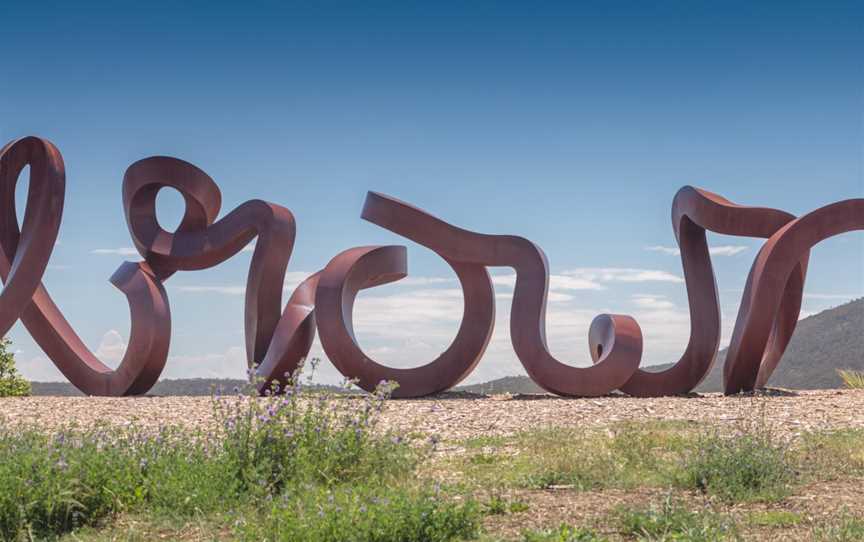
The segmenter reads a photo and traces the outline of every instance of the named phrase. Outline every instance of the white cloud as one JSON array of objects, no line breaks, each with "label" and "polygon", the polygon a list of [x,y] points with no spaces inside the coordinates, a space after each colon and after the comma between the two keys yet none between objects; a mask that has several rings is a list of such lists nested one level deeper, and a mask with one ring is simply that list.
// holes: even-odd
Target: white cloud
[{"label": "white cloud", "polygon": [[94,249],[90,251],[91,254],[106,255],[133,256],[138,254],[138,252],[135,248],[129,247],[120,247],[118,248],[100,248]]},{"label": "white cloud", "polygon": [[217,285],[171,285],[172,289],[180,292],[191,293],[214,293],[226,295],[244,295],[246,289],[245,285],[225,285],[221,286]]},{"label": "white cloud", "polygon": [[[171,288],[179,292],[192,293],[214,293],[235,296],[245,295],[246,285],[176,285],[170,284]],[[456,282],[456,278],[434,277],[407,277],[393,284],[397,286],[421,286],[452,283]],[[286,273],[283,291],[290,294],[305,280],[313,273],[306,271],[290,271]],[[446,290],[430,290],[430,292],[443,292]],[[457,289],[458,295],[461,299],[461,290]]]},{"label": "white cloud", "polygon": [[160,378],[169,379],[197,377],[206,378],[246,378],[247,362],[244,348],[239,346],[230,346],[223,352],[207,353],[196,355],[169,355],[166,363],[165,370]]},{"label": "white cloud", "polygon": [[111,329],[104,334],[94,354],[98,358],[104,363],[112,367],[116,367],[120,363],[127,348],[126,342],[118,331]]},{"label": "white cloud", "polygon": [[[29,380],[42,382],[65,381],[66,379],[52,361],[42,354],[30,357],[24,357],[24,352],[19,350],[15,352],[17,366],[22,375]],[[111,368],[116,368],[122,359],[127,347],[127,343],[118,331],[111,329],[104,334],[94,353],[97,358]]]},{"label": "white cloud", "polygon": [[677,306],[666,298],[666,296],[649,294],[635,294],[631,296],[632,303],[638,307],[645,309],[656,310],[668,310],[673,309]]},{"label": "white cloud", "polygon": [[670,247],[657,245],[643,247],[648,251],[659,252],[668,255],[675,256],[680,255],[680,250],[676,247]]},{"label": "white cloud", "polygon": [[575,268],[575,269],[564,271],[562,274],[572,278],[593,283],[623,282],[628,283],[651,282],[668,282],[679,283],[683,282],[683,278],[668,272],[660,270],[633,268]]},{"label": "white cloud", "polygon": [[711,255],[722,256],[733,256],[748,250],[749,247],[740,245],[724,245],[720,246],[709,247],[709,252]]},{"label": "white cloud", "polygon": [[[245,295],[246,288],[245,284],[213,285],[178,285],[170,284],[169,287],[178,292],[191,293],[198,293],[219,294],[233,296],[240,296]],[[313,273],[302,271],[290,271],[286,273],[284,282],[283,291],[289,294],[295,290],[298,285]]]},{"label": "white cloud", "polygon": [[[709,254],[716,256],[733,256],[748,250],[749,246],[739,245],[720,245],[709,247]],[[662,253],[667,255],[676,256],[680,255],[680,249],[676,247],[671,247],[659,245],[645,246],[644,250]]]},{"label": "white cloud", "polygon": [[[596,281],[574,276],[569,276],[565,274],[551,274],[549,278],[549,287],[550,291],[563,290],[602,290],[606,288],[603,285]],[[492,275],[492,281],[494,285],[511,288],[515,287],[516,277],[515,273]]]},{"label": "white cloud", "polygon": [[53,363],[48,358],[43,355],[34,356],[24,359],[16,353],[16,366],[23,377],[31,381],[48,382],[66,381],[66,379]]}]

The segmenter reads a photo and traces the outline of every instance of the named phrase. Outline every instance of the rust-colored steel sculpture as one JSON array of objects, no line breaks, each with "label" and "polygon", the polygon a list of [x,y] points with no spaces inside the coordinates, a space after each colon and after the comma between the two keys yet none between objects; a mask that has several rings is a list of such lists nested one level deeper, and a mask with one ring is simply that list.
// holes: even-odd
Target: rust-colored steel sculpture
[{"label": "rust-colored steel sculpture", "polygon": [[417,397],[442,391],[454,386],[470,373],[482,357],[493,331],[495,306],[491,280],[485,268],[456,258],[445,258],[457,274],[464,293],[464,310],[462,323],[452,344],[432,362],[419,367],[407,369],[390,368],[379,364],[365,355],[357,343],[353,333],[352,316],[353,303],[359,289],[395,281],[407,275],[407,254],[404,246],[355,247],[343,252],[331,260],[322,272],[316,295],[316,310],[322,345],[327,356],[342,374],[357,379],[358,385],[367,390],[374,390],[381,381],[396,381],[400,385],[393,392],[394,397]]},{"label": "rust-colored steel sculpture", "polygon": [[[127,350],[117,370],[109,369],[90,352],[65,319],[41,283],[59,228],[65,189],[65,170],[59,151],[49,142],[32,136],[10,143],[0,151],[0,207],[4,213],[0,227],[0,273],[5,285],[0,300],[0,333],[5,334],[17,318],[21,320],[42,349],[72,383],[85,393],[95,395],[124,395],[145,393],[156,382],[167,358],[170,335],[170,313],[165,289],[146,264],[123,263],[110,281],[126,295],[130,306],[132,327]],[[24,220],[20,231],[15,208],[15,186],[21,170],[30,165],[30,182]]]},{"label": "rust-colored steel sculpture", "polygon": [[516,236],[479,234],[455,227],[415,207],[382,194],[369,193],[363,211],[363,218],[435,251],[447,261],[459,261],[482,268],[486,266],[505,266],[514,268],[517,275],[511,312],[511,340],[518,357],[532,379],[545,389],[557,394],[587,396],[607,393],[624,384],[639,364],[639,355],[629,355],[641,351],[641,333],[635,323],[625,326],[623,320],[617,324],[616,348],[608,350],[601,362],[591,367],[576,367],[560,363],[549,354],[545,336],[545,313],[549,274],[547,261],[543,251],[529,240]]},{"label": "rust-colored steel sculpture", "polygon": [[[705,231],[768,239],[751,269],[724,369],[725,392],[734,393],[764,386],[782,356],[797,323],[810,248],[828,237],[864,228],[864,199],[845,200],[797,218],[777,209],[740,206],[707,191],[685,186],[675,196],[672,208],[673,229],[680,248],[691,315],[691,337],[683,356],[671,368],[658,373],[639,370],[643,338],[638,323],[629,316],[610,314],[597,316],[588,333],[593,366],[577,367],[560,362],[550,354],[545,337],[545,314],[549,277],[547,258],[537,245],[518,236],[481,234],[458,228],[398,199],[370,191],[361,217],[433,250],[453,268],[462,286],[464,301],[463,321],[451,345],[433,361],[412,369],[387,368],[368,357],[359,346],[353,332],[353,305],[359,290],[399,280],[407,274],[406,248],[401,246],[356,247],[342,252],[296,288],[283,308],[282,285],[295,241],[295,221],[289,209],[260,200],[247,201],[220,219],[221,193],[209,175],[189,163],[171,157],[151,157],[132,164],[123,178],[123,201],[129,232],[144,261],[123,263],[110,281],[126,295],[132,317],[129,345],[117,371],[105,366],[87,349],[40,283],[58,235],[65,191],[65,168],[59,151],[47,140],[30,137],[9,143],[0,150],[0,274],[5,285],[0,295],[0,334],[5,334],[19,317],[42,349],[75,386],[91,395],[128,395],[145,393],[157,380],[167,360],[171,329],[169,302],[163,284],[174,272],[205,269],[222,263],[256,240],[247,278],[245,316],[247,361],[262,392],[283,385],[308,354],[317,328],[326,354],[340,372],[370,391],[384,379],[398,382],[394,396],[415,397],[443,391],[457,384],[473,370],[487,347],[494,327],[494,293],[487,266],[507,266],[517,271],[510,325],[512,346],[529,375],[546,390],[565,396],[597,396],[617,389],[635,396],[674,395],[691,391],[709,371],[719,349],[720,323],[718,296]],[[155,196],[163,187],[179,190],[186,203],[183,219],[175,232],[164,231],[156,219]],[[15,209],[15,187],[22,169],[30,165],[30,184],[24,219],[20,228]]]},{"label": "rust-colored steel sculpture", "polygon": [[827,238],[856,230],[864,230],[864,199],[853,199],[839,202],[822,207],[788,223],[769,238],[759,253],[748,277],[724,368],[724,390],[728,394],[751,390],[764,385],[776,367],[779,357],[768,353],[777,349],[776,334],[772,334],[770,324],[775,314],[782,314],[786,299],[784,295],[784,285],[793,280],[795,272],[812,247]]},{"label": "rust-colored steel sculpture", "polygon": [[[775,209],[743,206],[735,204],[716,194],[692,187],[683,187],[675,196],[672,207],[672,224],[681,255],[690,311],[690,338],[685,352],[677,362],[664,371],[656,372],[637,370],[620,389],[627,394],[644,397],[683,394],[695,388],[710,371],[719,349],[721,330],[719,300],[705,230],[728,235],[767,238],[794,219],[794,215]],[[769,323],[773,326],[771,348],[765,352],[766,364],[776,364],[788,344],[799,315],[808,254],[804,252],[788,281],[783,286],[782,304],[776,316]],[[603,315],[601,322],[611,323],[620,319],[620,315]],[[596,359],[597,345],[592,341],[591,346],[592,358]]]}]

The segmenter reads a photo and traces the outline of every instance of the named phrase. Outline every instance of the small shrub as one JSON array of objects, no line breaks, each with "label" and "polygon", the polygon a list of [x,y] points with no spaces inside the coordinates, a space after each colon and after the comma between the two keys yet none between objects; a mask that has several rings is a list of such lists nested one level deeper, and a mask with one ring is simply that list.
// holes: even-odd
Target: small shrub
[{"label": "small shrub", "polygon": [[548,530],[536,530],[523,533],[523,542],[607,542],[608,538],[602,536],[592,529],[574,527],[563,524],[556,528]]},{"label": "small shrub", "polygon": [[735,434],[725,435],[715,430],[702,434],[692,450],[684,454],[680,469],[675,479],[676,484],[681,487],[715,495],[729,502],[748,501],[770,501],[780,499],[787,495],[795,473],[788,446],[777,438],[764,425],[754,424],[743,428]]},{"label": "small shrub", "polygon": [[492,453],[485,453],[481,452],[481,453],[469,456],[468,460],[470,464],[475,465],[493,465],[501,459],[498,456]]},{"label": "small shrub", "polygon": [[791,527],[800,523],[803,519],[801,515],[797,513],[783,510],[766,510],[752,512],[749,517],[749,523],[754,526],[777,528]]},{"label": "small shrub", "polygon": [[252,398],[238,394],[234,397],[217,398],[214,403],[216,417],[222,429],[216,436],[224,454],[230,458],[235,475],[246,490],[273,495],[287,485],[300,483],[325,484],[346,483],[356,479],[394,477],[408,472],[414,467],[416,455],[401,437],[375,431],[384,403],[392,387],[382,384],[376,393],[363,396],[339,397],[328,391],[315,391],[301,384],[299,369],[284,390],[274,389],[271,395],[261,399],[252,388]]},{"label": "small shrub", "polygon": [[864,540],[864,519],[851,516],[845,511],[842,516],[837,520],[827,525],[815,527],[812,531],[812,538],[817,541],[822,542],[847,542],[860,541]]},{"label": "small shrub", "polygon": [[245,540],[329,542],[442,542],[475,538],[479,534],[481,514],[478,506],[473,500],[454,501],[439,493],[406,488],[373,488],[363,484],[330,489],[319,488],[315,491],[288,492],[275,501],[262,518],[244,522],[237,528]]},{"label": "small shrub", "polygon": [[513,513],[519,513],[529,510],[529,505],[525,501],[519,500],[511,500],[496,494],[490,497],[488,501],[483,504],[482,509],[483,513],[487,515],[503,515]]},{"label": "small shrub", "polygon": [[119,512],[156,516],[187,517],[235,511],[240,507],[256,508],[287,497],[292,502],[306,502],[303,492],[314,494],[345,484],[385,488],[413,470],[417,454],[408,443],[396,436],[373,431],[387,391],[363,398],[340,399],[327,394],[314,394],[294,383],[284,396],[262,398],[240,396],[213,400],[221,425],[219,429],[205,433],[166,429],[157,433],[106,426],[86,430],[69,429],[52,436],[36,429],[0,426],[0,540],[48,538],[85,526],[98,525]]},{"label": "small shrub", "polygon": [[17,372],[13,353],[8,350],[12,342],[6,338],[0,339],[0,397],[5,397],[28,396],[31,394],[31,384]]},{"label": "small shrub", "polygon": [[737,529],[734,523],[726,517],[711,511],[694,511],[667,497],[659,506],[652,506],[646,509],[621,508],[617,512],[621,534],[643,540],[687,542],[708,542],[738,538]]},{"label": "small shrub", "polygon": [[168,437],[169,433],[145,436],[133,430],[120,431],[112,430],[68,431],[52,436],[33,430],[0,428],[0,539],[13,540],[24,535],[45,538],[87,525],[93,525],[118,512],[142,507],[177,514],[186,514],[218,508],[225,497],[234,497],[234,480],[220,462],[208,454],[204,445],[195,440]]},{"label": "small shrub", "polygon": [[838,373],[842,380],[845,387],[851,389],[864,389],[864,372],[849,370],[838,370]]},{"label": "small shrub", "polygon": [[802,434],[801,443],[797,450],[797,461],[803,473],[812,479],[821,480],[826,480],[852,476],[859,476],[864,475],[864,429],[839,429]]},{"label": "small shrub", "polygon": [[679,423],[619,423],[608,428],[580,430],[555,428],[528,431],[510,439],[509,444],[519,452],[512,454],[490,453],[485,450],[467,457],[465,467],[469,477],[481,485],[494,484],[533,488],[547,488],[551,486],[567,486],[577,490],[589,490],[613,487],[625,488],[666,483],[675,467],[676,454],[692,440]]}]

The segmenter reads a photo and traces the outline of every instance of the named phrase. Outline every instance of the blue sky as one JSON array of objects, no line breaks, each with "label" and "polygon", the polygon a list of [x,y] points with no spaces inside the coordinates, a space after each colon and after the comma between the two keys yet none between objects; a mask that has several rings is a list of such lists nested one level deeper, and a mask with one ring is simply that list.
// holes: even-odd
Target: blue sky
[{"label": "blue sky", "polygon": [[[44,282],[86,343],[111,365],[121,356],[130,323],[124,297],[106,282],[131,245],[122,215],[120,187],[126,166],[154,153],[178,156],[206,170],[223,189],[223,214],[245,200],[259,198],[288,206],[298,219],[298,238],[289,271],[289,287],[348,246],[408,243],[411,280],[363,293],[355,314],[360,342],[378,360],[400,366],[420,365],[447,347],[458,326],[462,301],[450,269],[435,255],[358,219],[367,189],[393,194],[467,229],[523,235],[545,248],[553,274],[548,324],[550,349],[564,361],[587,364],[587,329],[594,314],[609,311],[634,314],[644,329],[647,364],[676,361],[687,341],[689,315],[677,256],[668,212],[674,192],[685,183],[704,187],[740,203],[773,206],[799,214],[836,200],[864,196],[864,7],[859,3],[715,3],[673,2],[539,3],[237,3],[221,5],[215,2],[0,3],[2,62],[0,73],[0,140],[33,134],[48,138],[60,147],[67,165],[67,192],[62,231]],[[175,275],[168,282],[174,327],[166,377],[243,375],[243,294],[248,252],[213,270]],[[864,295],[864,235],[852,234],[825,242],[813,251],[804,304],[806,314]],[[746,275],[761,241],[711,235],[727,340]],[[509,269],[495,270],[500,315],[491,346],[470,381],[522,373],[508,337]],[[38,380],[62,378],[18,323],[11,333],[22,373]],[[160,220],[169,227],[182,215],[179,195],[159,194]],[[325,363],[320,378],[334,382],[337,373]]]}]

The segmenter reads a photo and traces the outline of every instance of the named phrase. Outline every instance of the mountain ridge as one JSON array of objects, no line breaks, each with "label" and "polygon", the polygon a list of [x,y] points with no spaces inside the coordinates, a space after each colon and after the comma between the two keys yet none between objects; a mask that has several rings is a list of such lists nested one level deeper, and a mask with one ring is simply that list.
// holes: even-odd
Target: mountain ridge
[{"label": "mountain ridge", "polygon": [[[767,386],[794,389],[828,389],[842,387],[842,381],[837,373],[838,369],[864,370],[864,298],[860,298],[800,320],[788,348]],[[245,380],[232,379],[191,378],[160,380],[147,395],[158,396],[208,396],[215,392],[231,394],[235,387],[243,389],[247,384]],[[527,376],[509,376],[478,384],[458,386],[451,391],[486,394],[506,393],[517,394],[546,393]],[[32,382],[33,396],[78,396],[84,395],[68,382]],[[725,349],[720,351],[711,370],[704,380],[694,391],[706,393],[722,391],[722,373]],[[649,370],[661,370],[671,364],[649,366]],[[321,386],[336,391],[341,387]]]},{"label": "mountain ridge", "polygon": [[[787,349],[777,368],[768,383],[768,387],[795,389],[830,389],[842,387],[842,380],[837,371],[842,369],[864,371],[864,298],[859,298],[800,320]],[[488,394],[498,393],[529,394],[546,392],[526,376],[509,376],[478,384],[459,386],[454,391]],[[704,393],[722,391],[722,375],[726,349],[719,352],[710,372],[703,381],[694,391]],[[672,363],[649,366],[647,370],[660,371],[672,365]]]}]

